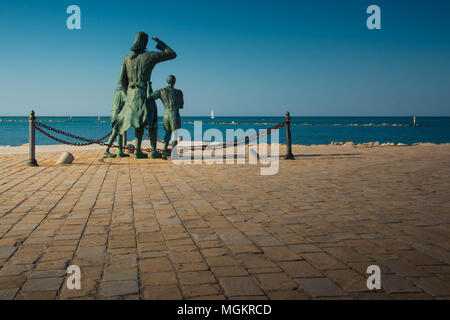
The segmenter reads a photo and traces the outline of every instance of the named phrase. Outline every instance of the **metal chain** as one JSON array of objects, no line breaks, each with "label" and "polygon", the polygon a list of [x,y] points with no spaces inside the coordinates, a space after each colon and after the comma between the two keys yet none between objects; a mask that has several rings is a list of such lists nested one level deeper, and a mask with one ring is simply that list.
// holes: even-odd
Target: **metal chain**
[{"label": "metal chain", "polygon": [[[89,142],[82,143],[76,142],[69,142],[55,137],[41,129],[39,126],[36,126],[36,129],[43,134],[48,137],[56,141],[67,145],[78,146],[85,146],[94,144],[107,145],[109,144],[100,141],[103,140],[111,134],[111,133],[106,136],[101,138],[101,139],[95,141],[93,140]],[[116,146],[112,146],[110,147],[114,147]]]},{"label": "metal chain", "polygon": [[[144,135],[150,138],[150,135],[146,133],[145,132],[144,130]],[[164,141],[159,139],[157,139],[158,142],[163,143],[164,143]]]},{"label": "metal chain", "polygon": [[[48,137],[58,142],[69,145],[78,146],[84,146],[88,145],[97,144],[104,146],[115,148],[120,148],[120,147],[114,144],[109,144],[101,141],[103,140],[111,135],[112,131],[103,137],[97,140],[93,140],[91,139],[85,138],[69,133],[63,131],[49,126],[42,123],[36,120],[36,129]],[[86,141],[86,143],[73,142],[69,142],[58,138],[51,135],[38,127],[42,127],[59,134],[83,141]],[[152,148],[139,148],[140,151],[152,152]],[[120,149],[125,150],[128,148],[124,146]],[[161,151],[159,148],[157,151]]]},{"label": "metal chain", "polygon": [[[200,146],[191,146],[191,150],[199,150],[197,149],[205,150],[206,148],[213,149],[222,148],[235,147],[239,145],[246,144],[250,141],[256,140],[263,136],[270,134],[271,134],[272,129],[273,130],[279,129],[286,125],[286,121],[277,125],[266,130],[265,132],[261,133],[257,133],[253,135],[244,137],[244,138],[234,141],[230,142],[226,142],[219,144],[213,145],[209,144],[209,145],[204,144]],[[183,149],[185,148],[180,147]]]},{"label": "metal chain", "polygon": [[[109,144],[101,141],[109,137],[112,133],[111,131],[106,135],[96,140],[85,138],[69,133],[63,131],[46,125],[39,121],[35,121],[36,129],[46,136],[58,142],[69,145],[78,146],[85,146],[94,144],[98,144],[104,146],[115,148],[121,148],[118,146],[113,144]],[[262,133],[257,133],[232,142],[226,142],[219,144],[213,145],[209,144],[203,144],[200,146],[191,146],[190,149],[195,150],[199,149],[204,150],[207,148],[212,149],[222,148],[235,147],[239,145],[246,144],[251,141],[256,140],[263,136],[270,134],[272,130],[279,129],[286,125],[286,121],[268,129]],[[59,134],[83,141],[86,143],[74,142],[69,142],[55,137],[41,129],[40,127],[44,128]],[[139,148],[138,150],[143,151],[150,152],[153,150],[150,148]],[[125,145],[122,150],[128,149]],[[160,152],[162,150],[158,148],[156,151]],[[149,135],[144,132],[145,136],[149,136]],[[160,142],[164,142],[163,140],[157,140]],[[183,146],[181,149],[185,149]]]},{"label": "metal chain", "polygon": [[49,126],[44,124],[39,121],[36,121],[35,123],[38,128],[39,126],[59,134],[67,136],[71,138],[91,143],[91,144],[96,143],[105,139],[112,134],[112,131],[111,130],[108,134],[101,138],[96,140],[85,138],[69,133],[63,131]]}]

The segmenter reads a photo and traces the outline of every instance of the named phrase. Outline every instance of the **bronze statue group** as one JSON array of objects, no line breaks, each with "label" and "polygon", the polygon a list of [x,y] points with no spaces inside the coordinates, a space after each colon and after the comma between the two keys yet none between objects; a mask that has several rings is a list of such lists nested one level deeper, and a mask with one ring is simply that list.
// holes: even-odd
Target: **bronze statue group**
[{"label": "bronze statue group", "polygon": [[[112,134],[108,142],[108,146],[104,153],[104,157],[113,158],[117,156],[121,157],[129,157],[123,150],[123,134],[132,126],[135,130],[135,146],[134,157],[139,158],[160,158],[167,159],[169,143],[172,139],[172,151],[176,147],[176,140],[175,131],[181,127],[181,121],[179,109],[183,108],[184,103],[182,91],[174,88],[176,77],[170,74],[167,79],[168,87],[153,92],[150,79],[153,69],[158,63],[176,58],[176,53],[159,38],[151,37],[157,43],[156,48],[160,51],[146,51],[149,36],[143,32],[139,32],[131,49],[132,53],[123,58],[118,84],[118,88],[115,92],[111,112],[111,118]],[[162,153],[157,152],[157,134],[158,122],[156,100],[161,99],[164,106],[164,112],[163,123],[165,131],[164,144]],[[151,152],[149,156],[141,150],[142,141],[145,128],[149,130]],[[117,137],[119,150],[117,155],[110,152],[110,147]]]}]

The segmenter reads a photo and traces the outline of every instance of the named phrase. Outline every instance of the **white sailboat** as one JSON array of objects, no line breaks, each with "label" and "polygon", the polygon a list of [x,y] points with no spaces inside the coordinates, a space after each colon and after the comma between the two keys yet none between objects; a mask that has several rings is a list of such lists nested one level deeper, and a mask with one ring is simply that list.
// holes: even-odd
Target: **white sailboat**
[{"label": "white sailboat", "polygon": [[210,118],[213,119],[215,118],[213,109],[211,109],[211,111]]}]

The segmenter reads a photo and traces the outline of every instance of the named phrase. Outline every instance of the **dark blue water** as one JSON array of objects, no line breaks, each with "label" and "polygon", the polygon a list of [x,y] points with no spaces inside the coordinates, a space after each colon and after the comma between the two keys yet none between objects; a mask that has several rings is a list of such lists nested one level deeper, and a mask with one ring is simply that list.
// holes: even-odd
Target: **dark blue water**
[{"label": "dark blue water", "polygon": [[[381,143],[390,142],[410,144],[418,142],[450,143],[450,117],[417,117],[418,127],[412,127],[413,117],[292,117],[292,135],[293,143],[305,145],[318,144],[328,144],[333,141],[351,141],[358,143],[377,141]],[[219,129],[225,135],[226,129],[265,129],[284,121],[284,117],[217,117],[213,119],[206,117],[182,117],[182,127],[188,130],[193,134],[193,121],[203,121],[203,130],[211,128]],[[103,136],[110,131],[110,123],[97,123],[97,117],[73,117],[71,122],[44,122],[48,125],[83,137],[96,139]],[[28,122],[0,122],[0,145],[18,146],[28,142]],[[54,144],[59,144],[37,131],[36,143],[41,145]],[[68,121],[69,117],[38,117],[38,120],[49,121]],[[26,120],[26,117],[0,117],[0,120]],[[283,127],[280,131],[280,142],[285,143],[285,130]],[[163,139],[164,131],[161,123],[158,132],[159,139]],[[128,135],[129,140],[134,138],[134,130],[129,130]],[[101,121],[109,121],[109,117],[102,117]],[[65,140],[76,141],[66,137],[58,136]],[[233,120],[237,124],[232,124]]]}]

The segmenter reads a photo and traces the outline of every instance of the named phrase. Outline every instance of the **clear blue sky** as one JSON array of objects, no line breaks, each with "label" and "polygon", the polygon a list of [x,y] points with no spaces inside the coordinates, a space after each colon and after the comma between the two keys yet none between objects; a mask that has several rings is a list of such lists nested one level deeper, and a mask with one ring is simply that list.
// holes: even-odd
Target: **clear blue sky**
[{"label": "clear blue sky", "polygon": [[[151,36],[158,36],[178,53],[178,59],[156,66],[152,80],[154,89],[164,86],[166,76],[171,73],[177,76],[177,86],[184,91],[186,103],[183,115],[207,115],[212,106],[218,116],[282,115],[288,108],[294,116],[387,116],[408,115],[450,116],[450,0],[423,1],[403,0],[321,0],[287,1],[277,0],[139,1],[63,1],[21,1],[1,0],[0,5],[0,115],[27,115],[32,107],[41,115],[108,115],[122,59],[128,53],[137,31],[145,31]],[[371,31],[366,28],[366,7],[374,3],[381,7],[382,29]],[[82,29],[70,31],[66,27],[66,9],[71,3],[81,6]],[[150,41],[148,49],[153,50],[154,46]]]}]

